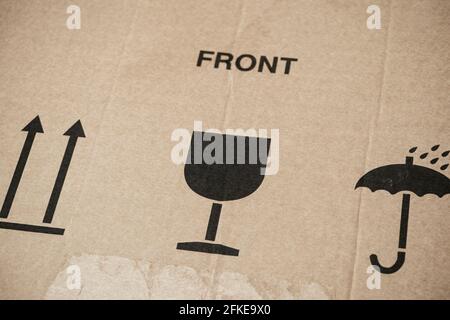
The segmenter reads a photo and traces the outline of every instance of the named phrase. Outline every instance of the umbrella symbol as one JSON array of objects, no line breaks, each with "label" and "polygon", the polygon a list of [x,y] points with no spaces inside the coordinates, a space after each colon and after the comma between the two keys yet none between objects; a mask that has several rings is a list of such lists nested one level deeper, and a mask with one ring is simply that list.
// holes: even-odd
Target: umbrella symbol
[{"label": "umbrella symbol", "polygon": [[[406,157],[405,164],[394,164],[379,167],[370,171],[361,177],[354,188],[367,187],[373,192],[380,190],[385,190],[392,194],[400,192],[409,191],[420,197],[426,194],[433,194],[442,197],[450,193],[450,179],[441,173],[427,167],[413,164],[413,157]],[[370,257],[371,264],[378,267],[381,273],[388,274],[394,273],[400,269],[405,262],[409,208],[410,208],[410,194],[404,193],[402,203],[398,251],[396,262],[390,267],[384,267],[379,263],[377,255],[373,254]]]}]

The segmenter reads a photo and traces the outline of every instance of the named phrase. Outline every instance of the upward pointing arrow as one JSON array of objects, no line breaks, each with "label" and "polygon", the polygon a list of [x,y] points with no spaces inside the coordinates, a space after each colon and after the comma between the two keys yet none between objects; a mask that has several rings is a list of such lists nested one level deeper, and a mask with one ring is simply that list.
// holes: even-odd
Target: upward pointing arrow
[{"label": "upward pointing arrow", "polygon": [[11,207],[14,199],[25,167],[33,144],[36,133],[44,133],[42,126],[39,116],[37,116],[21,130],[29,133],[27,135],[18,161],[2,207],[0,213],[0,218],[7,218],[10,212]]},{"label": "upward pointing arrow", "polygon": [[79,137],[86,137],[80,120],[79,120],[62,135],[69,136],[72,138],[75,138],[75,142]]},{"label": "upward pointing arrow", "polygon": [[63,134],[66,136],[69,136],[69,139],[60,167],[50,198],[43,221],[45,223],[51,223],[54,215],[59,198],[61,193],[68,170],[73,154],[78,138],[82,138],[86,137],[80,120],[79,120]]}]

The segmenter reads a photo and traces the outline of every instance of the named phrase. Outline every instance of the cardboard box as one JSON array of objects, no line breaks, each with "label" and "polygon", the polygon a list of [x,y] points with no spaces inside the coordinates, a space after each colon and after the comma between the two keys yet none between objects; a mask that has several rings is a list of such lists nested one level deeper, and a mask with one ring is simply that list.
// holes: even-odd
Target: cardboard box
[{"label": "cardboard box", "polygon": [[[450,160],[449,94],[450,4],[447,0],[231,1],[134,1],[130,0],[24,1],[0,1],[0,202],[4,199],[0,224],[0,299],[100,299],[123,298],[152,299],[450,299],[449,169],[441,170]],[[257,129],[279,130],[278,148],[279,166],[276,174],[268,175],[256,191],[242,199],[219,202],[198,195],[185,181],[184,164],[174,164],[171,155],[178,142],[171,139],[174,130],[185,128],[191,135],[196,120],[206,129]],[[240,250],[237,256],[178,250],[177,243],[192,241],[220,244]],[[219,224],[216,205],[210,232],[218,222],[214,241],[204,240],[213,202],[222,204]],[[374,270],[368,257],[375,253],[384,269]],[[400,269],[388,269],[405,254],[406,258]],[[278,155],[271,139],[271,157]],[[401,215],[403,226],[398,244]],[[379,171],[363,176],[377,167]]]}]

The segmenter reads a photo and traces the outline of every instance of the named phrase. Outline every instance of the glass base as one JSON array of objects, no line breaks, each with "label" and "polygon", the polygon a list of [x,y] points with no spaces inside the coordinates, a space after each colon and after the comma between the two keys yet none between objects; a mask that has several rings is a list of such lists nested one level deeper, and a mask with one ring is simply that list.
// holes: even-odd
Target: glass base
[{"label": "glass base", "polygon": [[239,256],[239,249],[232,248],[221,244],[210,243],[206,242],[181,242],[177,244],[177,249],[182,250],[193,251],[213,254],[217,254],[233,256]]}]

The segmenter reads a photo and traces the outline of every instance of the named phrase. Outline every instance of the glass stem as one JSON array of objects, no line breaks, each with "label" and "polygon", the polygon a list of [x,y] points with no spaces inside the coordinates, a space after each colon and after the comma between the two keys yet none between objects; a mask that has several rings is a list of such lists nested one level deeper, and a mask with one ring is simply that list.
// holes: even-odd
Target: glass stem
[{"label": "glass stem", "polygon": [[214,241],[215,241],[218,226],[219,222],[222,205],[222,204],[217,203],[213,203],[209,219],[205,240]]}]

